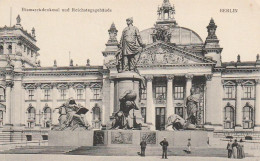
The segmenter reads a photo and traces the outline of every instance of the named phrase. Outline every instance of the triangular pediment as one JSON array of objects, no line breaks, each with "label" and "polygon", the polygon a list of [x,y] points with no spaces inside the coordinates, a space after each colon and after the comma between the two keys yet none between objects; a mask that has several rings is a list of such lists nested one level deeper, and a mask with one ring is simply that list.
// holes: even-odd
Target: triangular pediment
[{"label": "triangular pediment", "polygon": [[156,42],[146,47],[141,54],[138,54],[136,58],[137,62],[137,66],[152,65],[177,65],[206,64],[215,64],[215,62],[205,57],[199,56],[193,53],[174,45],[165,43],[166,42]]}]

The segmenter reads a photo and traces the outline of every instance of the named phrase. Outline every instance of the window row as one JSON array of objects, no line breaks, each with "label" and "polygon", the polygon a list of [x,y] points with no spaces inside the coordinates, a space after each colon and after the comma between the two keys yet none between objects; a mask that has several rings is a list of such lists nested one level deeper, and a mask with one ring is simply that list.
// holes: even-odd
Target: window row
[{"label": "window row", "polygon": [[[8,54],[12,54],[12,45],[9,45],[7,46]],[[0,45],[0,54],[4,54],[4,46],[2,45]]]},{"label": "window row", "polygon": [[[251,86],[242,86],[242,98],[245,99],[251,99],[255,98],[255,87],[250,85]],[[229,99],[235,99],[236,97],[236,93],[237,91],[236,86],[224,86],[224,98]]]},{"label": "window row", "polygon": [[[167,87],[165,86],[156,86],[155,89],[155,99],[158,100],[166,100],[167,96]],[[184,99],[184,87],[182,86],[174,86],[174,92],[173,90],[174,99]],[[142,89],[141,92],[141,98],[142,100],[146,100],[147,98],[147,91],[146,89]]]},{"label": "window row", "polygon": [[[58,89],[58,99],[63,100],[65,100],[69,98],[69,89]],[[52,100],[52,90],[50,89],[43,89],[41,98],[44,100]],[[75,99],[85,99],[85,90],[80,88],[79,89],[75,89]],[[34,89],[28,89],[27,92],[27,96],[28,96],[27,100],[36,100],[36,90]],[[93,88],[92,91],[93,95],[91,99],[100,99],[101,93],[101,89],[99,88]],[[1,94],[0,97],[1,99]]]},{"label": "window row", "polygon": [[[233,107],[229,106],[227,106],[226,108],[225,106],[224,113],[224,128],[227,129],[233,129],[235,126],[235,111]],[[244,108],[243,106],[243,128],[245,129],[249,129],[253,128],[253,123],[254,113],[253,108],[249,106],[245,106]]]}]

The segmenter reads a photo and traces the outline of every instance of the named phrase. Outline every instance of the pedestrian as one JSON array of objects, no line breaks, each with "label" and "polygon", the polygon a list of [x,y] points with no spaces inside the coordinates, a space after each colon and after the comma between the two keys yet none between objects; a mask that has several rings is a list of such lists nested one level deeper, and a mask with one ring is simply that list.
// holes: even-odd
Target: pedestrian
[{"label": "pedestrian", "polygon": [[241,159],[244,158],[245,158],[244,148],[243,141],[241,138],[239,144],[238,142],[237,154],[237,158]]},{"label": "pedestrian", "polygon": [[231,158],[232,156],[232,140],[231,138],[227,145],[228,154],[228,158]]},{"label": "pedestrian", "polygon": [[163,158],[168,159],[167,156],[167,150],[168,144],[169,146],[167,139],[166,141],[166,137],[164,137],[164,140],[160,142],[160,144],[162,147],[163,152],[162,155],[162,159],[165,159]]},{"label": "pedestrian", "polygon": [[140,141],[141,151],[141,156],[145,156],[145,151],[147,144],[145,140],[146,139],[142,139],[141,143]]},{"label": "pedestrian", "polygon": [[236,160],[237,156],[237,150],[238,144],[236,139],[235,139],[233,144],[232,145],[232,152],[233,158],[235,158]]},{"label": "pedestrian", "polygon": [[191,139],[189,137],[188,141],[188,145],[187,143],[188,150],[187,153],[190,154],[191,152]]}]

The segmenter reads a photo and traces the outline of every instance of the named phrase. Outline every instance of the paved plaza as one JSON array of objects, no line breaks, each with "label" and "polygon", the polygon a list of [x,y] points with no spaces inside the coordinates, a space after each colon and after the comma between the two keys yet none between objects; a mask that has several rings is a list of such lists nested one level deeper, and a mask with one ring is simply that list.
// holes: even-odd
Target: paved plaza
[{"label": "paved plaza", "polygon": [[[41,161],[91,161],[140,161],[152,161],[163,160],[158,156],[152,156],[144,157],[132,156],[126,157],[128,156],[116,156],[118,157],[110,156],[92,156],[72,155],[57,155],[37,154],[1,154],[0,156],[0,160],[3,161],[36,161],[34,160]],[[210,158],[204,157],[196,157],[176,156],[170,156],[169,155],[168,160],[183,161],[231,161],[236,159],[232,159],[217,157],[208,157]],[[248,157],[244,159],[241,160],[246,161],[260,161],[260,158],[252,157]]]}]

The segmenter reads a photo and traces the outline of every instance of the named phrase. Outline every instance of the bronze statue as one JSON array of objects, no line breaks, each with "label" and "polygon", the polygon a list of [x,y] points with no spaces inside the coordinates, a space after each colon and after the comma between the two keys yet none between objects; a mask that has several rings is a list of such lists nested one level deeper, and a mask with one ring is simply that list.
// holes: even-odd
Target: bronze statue
[{"label": "bronze statue", "polygon": [[186,98],[186,107],[187,115],[187,119],[190,123],[195,125],[196,123],[197,125],[197,121],[196,114],[198,110],[198,107],[199,99],[200,98],[196,97],[194,89],[192,88],[190,91],[191,95]]},{"label": "bronze statue", "polygon": [[69,99],[69,101],[68,102],[63,104],[59,107],[54,109],[54,111],[57,109],[59,109],[59,115],[60,113],[59,120],[59,126],[55,126],[51,129],[54,130],[66,130],[87,129],[89,128],[89,124],[84,120],[84,116],[89,110],[79,105],[77,105],[74,99]]},{"label": "bronze statue", "polygon": [[[137,27],[133,26],[133,18],[128,18],[126,20],[128,27],[127,27],[123,30],[120,42],[118,46],[120,49],[116,55],[118,63],[117,64],[118,71],[134,71],[135,69],[136,64],[135,60],[135,56],[140,53],[145,46],[142,41],[139,31]],[[138,41],[138,45],[137,43]]]},{"label": "bronze statue", "polygon": [[119,111],[115,113],[114,120],[112,124],[112,129],[130,129],[135,128],[140,129],[141,127],[141,125],[136,123],[136,121],[135,119],[130,117],[130,113],[129,112],[134,109],[135,110],[139,110],[136,104],[135,105],[135,100],[137,96],[137,95],[134,91],[130,90],[127,90],[121,97],[119,100],[120,102],[120,107]]}]

